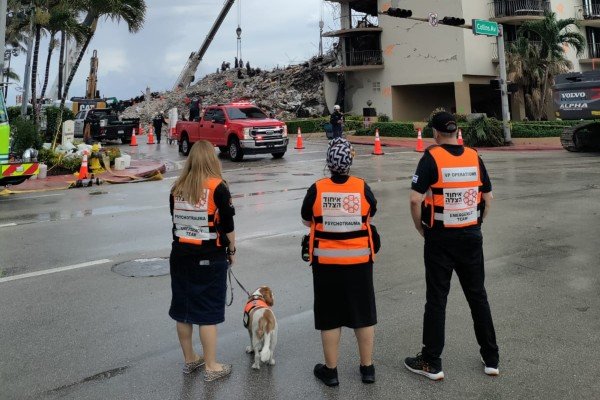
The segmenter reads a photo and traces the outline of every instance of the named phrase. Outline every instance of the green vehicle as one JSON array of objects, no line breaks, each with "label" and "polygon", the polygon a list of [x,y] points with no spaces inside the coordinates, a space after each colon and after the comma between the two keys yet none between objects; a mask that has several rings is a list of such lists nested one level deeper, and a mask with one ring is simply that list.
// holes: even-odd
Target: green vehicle
[{"label": "green vehicle", "polygon": [[2,91],[0,89],[0,187],[10,185],[16,185],[39,173],[39,163],[35,160],[23,160],[21,156],[17,156],[10,153],[10,128],[7,111]]}]

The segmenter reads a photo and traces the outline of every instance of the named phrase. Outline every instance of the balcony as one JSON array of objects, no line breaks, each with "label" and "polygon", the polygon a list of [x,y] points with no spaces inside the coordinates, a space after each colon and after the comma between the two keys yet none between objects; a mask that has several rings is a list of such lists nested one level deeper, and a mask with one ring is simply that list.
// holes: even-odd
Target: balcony
[{"label": "balcony", "polygon": [[584,4],[579,6],[575,6],[575,15],[578,20],[582,26],[596,27],[600,27],[600,2],[596,3],[586,4],[584,0]]},{"label": "balcony", "polygon": [[352,50],[346,53],[346,64],[331,67],[326,69],[326,72],[331,73],[345,72],[362,71],[382,69],[384,68],[383,63],[382,50],[360,50],[358,51]]},{"label": "balcony", "polygon": [[551,9],[551,5],[549,0],[494,0],[493,2],[489,3],[490,19],[499,23],[510,24],[518,24],[530,20],[543,19],[545,12],[549,12]]},{"label": "balcony", "polygon": [[580,58],[580,60],[579,60],[581,64],[595,64],[600,62],[600,43],[588,43],[587,46],[587,53]]},{"label": "balcony", "polygon": [[[350,18],[346,17],[341,17],[336,19],[337,25],[343,27],[340,29],[323,33],[323,37],[338,37],[357,36],[367,34],[383,32],[381,27],[380,29],[378,18],[367,15],[354,15]],[[345,26],[349,26],[347,28],[343,28]]]}]

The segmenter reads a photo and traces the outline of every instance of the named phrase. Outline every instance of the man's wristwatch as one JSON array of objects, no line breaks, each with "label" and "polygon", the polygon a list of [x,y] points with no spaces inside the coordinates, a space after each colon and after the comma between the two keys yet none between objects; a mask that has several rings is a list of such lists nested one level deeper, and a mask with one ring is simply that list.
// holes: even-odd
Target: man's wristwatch
[{"label": "man's wristwatch", "polygon": [[236,250],[235,246],[232,251],[230,248],[225,249],[227,250],[226,251],[227,255],[235,255],[236,251]]}]

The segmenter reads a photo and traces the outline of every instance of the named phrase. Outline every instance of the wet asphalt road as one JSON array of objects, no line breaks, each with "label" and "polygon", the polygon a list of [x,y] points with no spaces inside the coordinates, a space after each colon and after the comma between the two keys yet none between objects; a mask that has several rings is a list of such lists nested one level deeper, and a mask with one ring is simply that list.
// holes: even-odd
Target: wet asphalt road
[{"label": "wet asphalt road", "polygon": [[[375,223],[382,236],[382,248],[376,264],[375,280],[379,318],[375,355],[378,383],[366,387],[359,380],[357,350],[351,330],[343,333],[339,366],[340,388],[325,388],[312,375],[312,367],[322,359],[318,332],[313,329],[311,272],[299,257],[299,242],[304,230],[298,212],[307,187],[323,175],[325,141],[308,139],[302,155],[293,149],[281,160],[253,156],[239,165],[222,160],[237,208],[236,229],[239,238],[237,276],[249,289],[266,283],[275,290],[280,333],[275,366],[251,371],[251,359],[244,352],[248,336],[241,323],[243,297],[236,287],[234,305],[226,310],[226,322],[220,327],[219,358],[234,365],[233,375],[224,381],[205,384],[199,374],[187,377],[180,373],[182,362],[173,323],[167,315],[170,298],[169,277],[129,278],[110,271],[115,264],[138,258],[168,257],[170,246],[170,222],[167,199],[176,172],[168,172],[164,181],[29,194],[0,199],[0,269],[5,278],[38,271],[42,275],[8,281],[0,279],[0,399],[296,399],[429,398],[434,399],[599,398],[600,388],[595,371],[600,354],[600,284],[598,235],[600,231],[600,155],[561,152],[485,152],[483,156],[493,181],[496,200],[484,227],[487,285],[501,351],[501,376],[495,379],[483,375],[467,304],[455,278],[448,305],[444,359],[445,381],[436,384],[404,370],[402,359],[419,351],[425,290],[421,239],[413,229],[408,207],[410,179],[420,155],[411,151],[385,148],[385,157],[370,156],[371,148],[361,147],[352,172],[368,181],[380,203]],[[163,145],[149,151],[141,145],[135,157],[162,158],[173,170],[182,164],[174,146]],[[47,270],[96,261],[98,265],[46,274]]]}]

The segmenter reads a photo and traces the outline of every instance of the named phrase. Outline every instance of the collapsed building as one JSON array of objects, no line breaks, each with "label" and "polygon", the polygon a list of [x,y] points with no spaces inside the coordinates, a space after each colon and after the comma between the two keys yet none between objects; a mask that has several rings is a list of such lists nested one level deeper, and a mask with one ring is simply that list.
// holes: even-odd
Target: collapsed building
[{"label": "collapsed building", "polygon": [[335,62],[333,54],[320,57],[314,57],[301,64],[275,68],[270,71],[250,68],[224,68],[203,78],[186,89],[158,93],[125,109],[121,115],[126,118],[139,117],[143,123],[149,123],[155,114],[177,108],[180,115],[187,117],[189,113],[187,102],[194,97],[200,97],[203,105],[226,103],[237,100],[244,99],[252,102],[268,113],[272,113],[278,118],[286,120],[307,117],[318,117],[329,114],[329,108],[326,104],[323,90],[324,70]]}]

